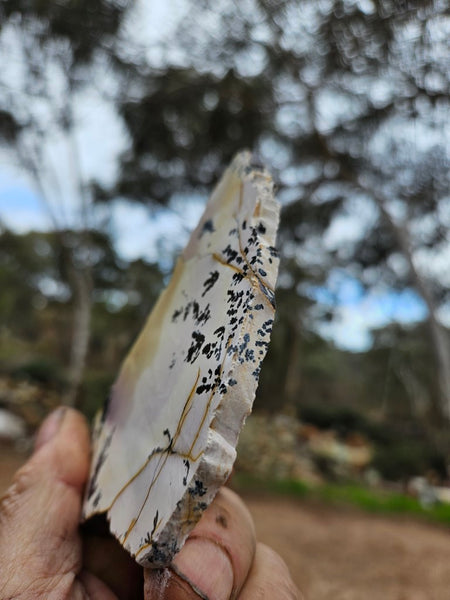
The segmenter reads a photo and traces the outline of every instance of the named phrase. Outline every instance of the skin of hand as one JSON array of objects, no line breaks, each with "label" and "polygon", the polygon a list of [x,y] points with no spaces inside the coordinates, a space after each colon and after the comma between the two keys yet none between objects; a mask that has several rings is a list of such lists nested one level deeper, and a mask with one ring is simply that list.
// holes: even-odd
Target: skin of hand
[{"label": "skin of hand", "polygon": [[300,600],[300,594],[294,585],[285,564],[279,556],[266,546],[256,543],[254,528],[249,512],[237,495],[224,487],[206,511],[172,564],[163,570],[143,570],[104,529],[87,525],[80,528],[79,523],[84,486],[89,475],[90,443],[87,424],[81,414],[71,409],[61,408],[50,415],[43,424],[37,436],[33,455],[17,473],[0,506],[0,599],[5,600],[196,600],[200,598],[210,600]]}]

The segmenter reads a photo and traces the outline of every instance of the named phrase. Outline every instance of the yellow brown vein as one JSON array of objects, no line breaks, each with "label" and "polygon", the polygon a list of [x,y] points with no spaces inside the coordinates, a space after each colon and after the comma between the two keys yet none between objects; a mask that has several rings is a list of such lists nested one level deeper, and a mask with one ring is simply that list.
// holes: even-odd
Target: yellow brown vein
[{"label": "yellow brown vein", "polygon": [[[165,463],[167,459],[167,449],[166,449],[151,453],[144,463],[114,497],[111,503],[105,510],[109,511],[118,499],[129,486],[145,469],[151,460],[156,454],[160,454],[161,456],[165,455],[166,457]],[[181,421],[183,424],[189,411],[188,407],[192,403],[192,399],[200,376],[200,372],[198,369],[197,377],[185,404],[178,424],[176,436],[180,436],[178,431]],[[150,489],[155,482],[157,477],[151,483]],[[139,516],[133,520],[132,524],[138,520]],[[160,469],[157,476],[159,476],[161,469]],[[142,507],[139,513],[142,511]]]},{"label": "yellow brown vein", "polygon": [[[189,450],[189,454],[182,454],[178,452],[173,452],[178,456],[184,457],[196,462],[203,453],[203,449],[196,457],[192,457],[192,452],[202,429],[210,408],[212,400],[215,394],[218,385],[215,385],[210,395],[207,403],[204,412],[200,425],[194,438],[194,440]],[[153,532],[150,542],[143,544],[135,554],[136,557],[144,550],[151,546],[153,539],[153,534],[158,530],[159,522]],[[223,376],[222,375],[225,361],[227,354],[225,350],[225,357],[220,367],[220,372],[219,377]],[[231,342],[231,336],[227,339],[226,350],[227,350]],[[133,528],[139,518],[139,516],[131,523]],[[198,381],[198,376],[197,378],[196,384]],[[147,499],[145,499],[144,506]],[[124,543],[126,539],[125,540],[121,543]],[[157,476],[159,476],[159,472]]]},{"label": "yellow brown vein", "polygon": [[[166,450],[161,451],[160,462],[161,464],[157,465],[157,471],[147,490],[146,495],[136,518],[132,520],[128,528],[122,543],[124,544],[139,519],[147,501],[150,493],[167,461],[170,454],[176,454],[182,457],[194,461],[197,460],[189,455],[187,456],[174,451],[173,447],[180,434],[187,415],[189,412],[198,382],[200,375],[200,370],[198,369],[197,377],[183,408],[182,414],[179,420],[176,433],[170,443],[170,452]],[[127,486],[143,471],[155,454],[151,454],[144,465],[133,477],[123,489],[118,493],[122,493]]]}]

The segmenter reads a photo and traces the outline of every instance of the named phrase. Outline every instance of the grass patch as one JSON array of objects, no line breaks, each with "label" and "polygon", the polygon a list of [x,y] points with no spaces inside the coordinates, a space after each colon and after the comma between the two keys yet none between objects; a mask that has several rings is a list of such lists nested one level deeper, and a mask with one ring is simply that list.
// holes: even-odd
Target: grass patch
[{"label": "grass patch", "polygon": [[422,518],[450,526],[450,504],[437,504],[430,507],[423,507],[418,500],[404,494],[381,490],[373,490],[357,484],[325,484],[313,487],[301,481],[293,480],[268,481],[236,473],[233,478],[234,487],[240,491],[263,492],[285,495],[292,497],[313,499],[333,505],[350,506],[357,507],[367,512],[381,514],[392,514],[407,515]]}]

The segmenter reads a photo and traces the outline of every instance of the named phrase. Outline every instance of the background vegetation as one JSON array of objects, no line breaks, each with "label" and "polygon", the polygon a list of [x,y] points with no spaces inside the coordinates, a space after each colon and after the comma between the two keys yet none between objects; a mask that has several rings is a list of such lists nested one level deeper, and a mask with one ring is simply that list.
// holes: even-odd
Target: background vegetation
[{"label": "background vegetation", "polygon": [[[255,410],[295,415],[321,429],[334,429],[342,439],[356,430],[377,446],[375,466],[389,479],[434,471],[445,479],[450,436],[450,354],[449,335],[450,281],[448,228],[450,224],[448,54],[449,17],[441,0],[257,0],[208,2],[187,0],[175,6],[179,13],[166,39],[147,39],[138,26],[151,18],[151,8],[121,0],[64,0],[56,2],[0,0],[0,59],[6,66],[0,78],[0,133],[2,162],[26,173],[50,218],[49,230],[21,232],[0,225],[0,359],[5,391],[0,402],[12,409],[11,391],[26,380],[81,408],[90,416],[102,404],[122,360],[166,280],[172,258],[163,243],[158,261],[128,260],[119,252],[110,220],[119,200],[122,206],[144,205],[154,217],[206,196],[235,152],[246,146],[273,172],[283,208],[279,244],[282,258],[277,298],[278,310],[271,347],[263,369]],[[377,293],[390,304],[409,294],[421,309],[419,320],[400,320],[389,307],[363,350],[349,351],[336,344],[332,335],[349,305]],[[98,104],[111,113],[120,132],[121,148],[113,175],[106,179],[84,167],[80,136],[83,108]],[[105,129],[104,147],[117,142]],[[55,162],[55,149],[63,149]]]}]

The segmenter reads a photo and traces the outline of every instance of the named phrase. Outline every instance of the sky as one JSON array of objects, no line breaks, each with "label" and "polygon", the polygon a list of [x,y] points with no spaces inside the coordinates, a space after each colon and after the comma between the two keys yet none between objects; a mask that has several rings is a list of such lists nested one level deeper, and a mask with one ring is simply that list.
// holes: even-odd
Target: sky
[{"label": "sky", "polygon": [[[398,293],[387,288],[364,294],[360,284],[347,273],[333,270],[330,274],[327,288],[311,289],[311,296],[320,303],[337,306],[338,319],[320,326],[320,333],[335,342],[339,347],[362,352],[371,346],[370,329],[395,321],[410,323],[423,319],[427,313],[424,304],[414,292],[408,289]],[[179,197],[174,198],[170,211],[158,211],[151,213],[143,206],[129,204],[118,198],[109,217],[109,227],[113,234],[118,252],[125,258],[130,260],[141,257],[153,262],[158,260],[167,270],[171,263],[165,257],[181,249],[200,216],[206,199],[202,197]],[[100,183],[107,186],[114,181],[117,172],[119,155],[126,147],[128,142],[121,125],[98,89],[80,96],[76,103],[76,117],[79,124],[76,142],[81,170],[85,179],[95,176]],[[4,150],[0,154],[0,222],[16,231],[45,230],[51,227],[51,221],[40,191],[36,190],[31,179],[15,165],[11,154]],[[146,42],[149,63],[155,66],[163,64],[166,59],[159,42],[170,37],[179,19],[183,17],[184,0],[174,0],[171,4],[161,0],[141,1],[137,5],[135,17],[130,25],[136,38]],[[61,226],[72,226],[79,221],[79,205],[76,187],[69,168],[71,148],[56,133],[45,150],[49,165],[58,175],[58,186],[50,186],[46,197]],[[326,233],[326,242],[330,248],[344,240],[351,241],[361,235],[365,220],[371,220],[371,214],[363,215],[359,209],[352,214],[347,214],[336,220]],[[8,73],[8,86],[19,82],[19,76],[10,65]],[[105,75],[102,88],[112,89],[114,85]],[[302,175],[285,170],[286,179]],[[105,145],[105,131],[108,141]]]},{"label": "sky", "polygon": [[[395,321],[406,324],[422,320],[427,313],[423,303],[412,290],[407,289],[401,292],[395,292],[386,288],[366,294],[358,281],[342,271],[337,270],[330,273],[327,288],[311,288],[310,295],[323,305],[337,308],[337,317],[333,322],[320,324],[319,333],[343,349],[354,351],[364,351],[371,346],[371,328],[381,327]],[[166,261],[160,247],[167,250],[166,256],[172,256],[172,252],[181,250],[195,226],[203,210],[205,198],[191,198],[187,204],[182,197],[175,199],[171,212],[161,211],[152,215],[144,206],[134,205],[118,200],[114,205],[110,227],[113,234],[118,252],[128,261],[141,257],[153,262],[159,261],[165,269],[171,268],[171,258]],[[0,221],[14,230],[22,233],[32,230],[46,231],[51,224],[42,202],[25,178],[0,169]],[[359,223],[351,216],[348,222],[341,222],[341,235],[351,238],[358,234]],[[330,236],[340,236],[334,225]]]}]

